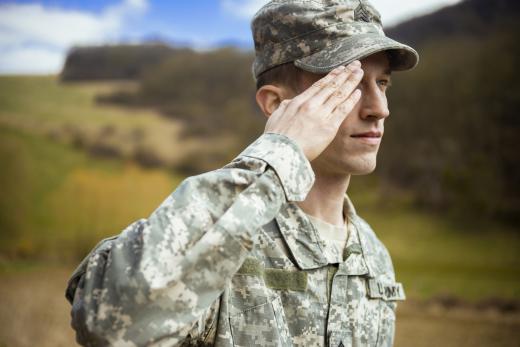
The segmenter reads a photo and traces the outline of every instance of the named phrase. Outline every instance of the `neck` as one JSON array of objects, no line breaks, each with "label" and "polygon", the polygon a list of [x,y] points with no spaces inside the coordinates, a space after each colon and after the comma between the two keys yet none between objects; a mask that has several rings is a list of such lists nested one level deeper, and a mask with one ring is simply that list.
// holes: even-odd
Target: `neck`
[{"label": "neck", "polygon": [[343,210],[344,200],[344,196],[348,188],[350,180],[350,174],[346,175],[335,175],[315,170],[315,183],[304,201],[298,203],[299,207],[306,213],[331,224],[340,226],[344,224]]}]

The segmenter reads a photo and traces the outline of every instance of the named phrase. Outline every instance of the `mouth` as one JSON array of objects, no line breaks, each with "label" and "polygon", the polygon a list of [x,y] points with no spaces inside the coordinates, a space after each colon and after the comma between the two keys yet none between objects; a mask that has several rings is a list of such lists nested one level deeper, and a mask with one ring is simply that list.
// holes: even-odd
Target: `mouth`
[{"label": "mouth", "polygon": [[380,131],[368,131],[370,132],[359,133],[351,135],[351,137],[363,143],[369,144],[372,145],[376,145],[380,144],[382,136],[382,132]]}]

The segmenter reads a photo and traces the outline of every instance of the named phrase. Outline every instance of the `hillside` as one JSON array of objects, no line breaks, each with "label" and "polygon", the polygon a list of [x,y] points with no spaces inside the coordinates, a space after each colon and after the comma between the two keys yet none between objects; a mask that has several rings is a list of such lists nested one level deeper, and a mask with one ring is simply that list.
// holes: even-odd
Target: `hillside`
[{"label": "hillside", "polygon": [[68,54],[60,77],[64,81],[93,80],[136,79],[139,78],[144,70],[161,62],[168,57],[185,50],[178,49],[159,43],[151,44],[137,44],[133,45],[127,44],[96,46],[73,47]]},{"label": "hillside", "polygon": [[[514,26],[519,18],[520,3],[510,0],[469,0],[408,21],[386,31],[388,35],[413,45],[421,55],[420,64],[414,71],[395,75],[394,86],[388,93],[392,116],[386,124],[385,141],[381,151],[377,172],[387,185],[406,189],[414,193],[416,206],[453,215],[458,219],[496,219],[515,226],[520,225],[520,164],[516,150],[520,145],[520,123],[515,111],[520,107],[520,89],[515,77],[520,55],[520,46]],[[168,118],[184,123],[184,135],[205,140],[215,136],[236,139],[235,143],[222,147],[219,153],[209,146],[195,157],[182,163],[178,168],[189,174],[205,171],[225,163],[231,153],[237,153],[251,142],[262,130],[264,121],[255,104],[254,96],[255,90],[250,71],[253,54],[231,49],[221,49],[210,52],[179,51],[152,65],[143,65],[138,75],[139,88],[132,91],[119,91],[98,96],[98,101],[130,107],[152,107]]]},{"label": "hillside", "polygon": [[458,36],[462,36],[468,38],[484,38],[494,34],[498,30],[514,30],[517,26],[518,17],[520,13],[520,2],[513,0],[466,0],[456,5],[447,7],[430,14],[409,20],[386,30],[387,35],[414,46],[420,46],[429,42],[437,40],[442,41],[449,37]]},{"label": "hillside", "polygon": [[[520,222],[520,163],[516,150],[520,145],[520,123],[516,111],[520,105],[520,89],[515,77],[520,55],[520,44],[513,26],[520,18],[519,3],[511,0],[490,1],[468,0],[457,5],[443,9],[429,15],[411,20],[387,31],[388,35],[414,45],[422,56],[419,66],[410,73],[396,74],[394,87],[389,94],[393,117],[389,120],[381,155],[380,174],[388,181],[414,191],[419,205],[475,220],[482,218],[493,218],[516,225]],[[406,152],[406,160],[401,159]]]},{"label": "hillside", "polygon": [[[29,347],[38,339],[38,346],[75,346],[69,318],[70,308],[63,295],[66,282],[74,267],[100,239],[116,234],[133,221],[147,217],[175,188],[184,177],[161,169],[144,169],[135,165],[139,160],[129,151],[127,159],[101,158],[90,148],[105,135],[106,144],[115,153],[124,148],[138,146],[154,138],[157,142],[156,150],[169,149],[168,153],[184,151],[186,146],[176,146],[175,123],[168,118],[158,117],[149,111],[132,110],[93,104],[94,90],[112,90],[113,84],[61,84],[53,77],[0,77],[0,160],[3,166],[0,175],[0,295],[5,301],[0,307],[0,346]],[[517,250],[520,246],[520,234],[495,222],[474,226],[461,219],[455,223],[441,215],[417,211],[406,196],[395,192],[383,202],[379,196],[380,181],[374,175],[354,178],[349,192],[358,212],[373,227],[392,255],[398,281],[403,283],[408,300],[399,305],[396,346],[430,347],[435,346],[512,346],[519,336],[520,260]]]}]

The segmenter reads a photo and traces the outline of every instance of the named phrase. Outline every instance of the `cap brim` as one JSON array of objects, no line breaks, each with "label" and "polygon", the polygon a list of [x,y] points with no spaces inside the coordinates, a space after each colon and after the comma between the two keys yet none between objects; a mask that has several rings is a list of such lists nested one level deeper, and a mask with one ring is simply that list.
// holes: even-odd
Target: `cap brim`
[{"label": "cap brim", "polygon": [[391,70],[403,71],[412,69],[418,64],[419,56],[417,52],[412,48],[387,37],[375,34],[361,34],[346,38],[335,43],[326,48],[308,56],[295,60],[293,64],[302,69],[314,73],[327,73],[339,66],[348,64],[353,61],[361,59],[378,52],[385,51],[389,51],[390,63]]}]

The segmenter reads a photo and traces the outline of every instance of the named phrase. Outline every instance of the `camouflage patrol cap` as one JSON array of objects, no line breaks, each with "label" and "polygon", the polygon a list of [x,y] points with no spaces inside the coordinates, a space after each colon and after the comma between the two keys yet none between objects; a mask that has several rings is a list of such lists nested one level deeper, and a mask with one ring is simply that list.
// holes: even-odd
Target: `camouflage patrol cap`
[{"label": "camouflage patrol cap", "polygon": [[281,64],[293,61],[298,68],[314,73],[327,73],[337,67],[382,51],[388,51],[391,68],[395,70],[407,70],[415,67],[419,59],[418,54],[413,48],[386,37],[383,30],[379,12],[366,0],[272,0],[260,9],[253,17],[251,25],[255,46],[255,58],[252,69],[255,78],[271,68]]}]

